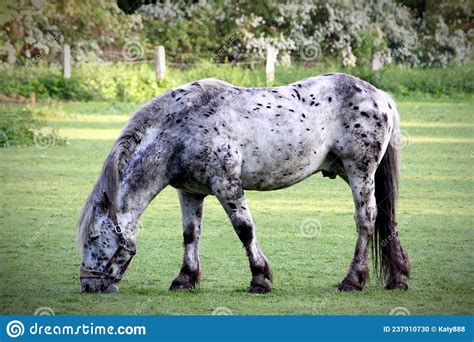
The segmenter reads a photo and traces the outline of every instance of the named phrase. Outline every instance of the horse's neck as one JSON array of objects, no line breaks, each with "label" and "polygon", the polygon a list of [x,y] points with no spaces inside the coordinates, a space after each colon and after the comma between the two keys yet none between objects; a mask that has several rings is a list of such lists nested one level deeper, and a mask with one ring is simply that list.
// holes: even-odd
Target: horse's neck
[{"label": "horse's neck", "polygon": [[[145,137],[139,149],[132,154],[129,162],[119,186],[117,197],[118,216],[120,221],[132,226],[136,224],[140,216],[154,198],[168,183],[166,176],[167,161],[171,156],[171,151],[167,144],[160,143],[160,140],[153,137]],[[157,131],[151,131],[146,134],[154,135]]]}]

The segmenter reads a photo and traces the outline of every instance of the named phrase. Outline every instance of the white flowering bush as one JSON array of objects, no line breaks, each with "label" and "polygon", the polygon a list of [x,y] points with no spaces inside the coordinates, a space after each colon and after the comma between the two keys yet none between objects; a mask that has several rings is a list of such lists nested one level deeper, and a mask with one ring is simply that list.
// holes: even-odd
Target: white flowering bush
[{"label": "white flowering bush", "polygon": [[109,1],[99,1],[95,2],[83,1],[67,1],[55,2],[43,0],[3,0],[0,6],[0,68],[8,68],[14,65],[25,65],[33,66],[37,64],[51,62],[56,64],[60,62],[60,56],[63,44],[70,44],[72,57],[76,62],[102,60],[104,53],[111,49],[119,50],[125,39],[137,34],[141,28],[141,17],[137,15],[127,16],[120,12],[114,3]]},{"label": "white flowering bush", "polygon": [[[466,63],[470,59],[473,30],[470,23],[472,14],[466,2],[443,0],[426,8],[421,15],[416,7],[406,7],[414,1],[380,0],[353,1],[343,0],[246,1],[242,0],[194,1],[189,0],[163,1],[141,6],[135,14],[127,15],[120,11],[114,1],[65,1],[55,2],[43,0],[5,0],[0,6],[0,67],[44,63],[60,63],[61,44],[70,44],[75,62],[91,62],[122,59],[124,47],[133,43],[138,52],[126,60],[151,60],[154,46],[164,45],[168,61],[178,63],[214,62],[263,61],[267,47],[271,45],[278,49],[278,61],[285,65],[293,61],[308,64],[336,61],[341,67],[370,66],[380,68],[393,63],[405,66],[443,66]],[[130,6],[136,6],[136,1],[130,0]]]},{"label": "white flowering bush", "polygon": [[427,30],[427,22],[415,17],[413,11],[393,0],[377,0],[355,1],[325,0],[311,2],[305,1],[286,4],[274,4],[275,18],[271,26],[266,19],[255,14],[243,15],[236,20],[237,27],[245,33],[240,53],[261,57],[267,45],[274,45],[283,56],[290,53],[297,59],[308,61],[307,56],[301,53],[302,47],[311,46],[320,51],[318,58],[314,58],[315,62],[327,59],[336,59],[343,67],[353,67],[357,65],[370,65],[375,57],[384,66],[393,63],[409,66],[425,65],[437,65],[446,66],[455,63],[462,63],[469,59],[470,43],[465,33],[461,29],[453,30],[443,21],[443,17],[439,15],[435,18],[438,22],[434,30]]}]

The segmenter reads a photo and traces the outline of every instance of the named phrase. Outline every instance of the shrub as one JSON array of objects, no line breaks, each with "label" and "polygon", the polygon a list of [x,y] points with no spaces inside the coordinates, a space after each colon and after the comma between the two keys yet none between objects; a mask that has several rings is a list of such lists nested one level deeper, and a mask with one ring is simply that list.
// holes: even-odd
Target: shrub
[{"label": "shrub", "polygon": [[39,117],[40,113],[36,113],[26,108],[25,109],[8,112],[3,112],[0,121],[0,147],[7,147],[17,145],[29,146],[34,145],[41,148],[51,147],[55,145],[63,145],[67,142],[65,138],[60,137],[56,129],[49,129],[45,128],[45,121]]},{"label": "shrub", "polygon": [[[227,65],[223,66],[208,63],[190,68],[168,68],[165,80],[157,82],[153,66],[146,64],[125,64],[121,63],[112,65],[103,64],[81,65],[73,69],[74,76],[70,79],[64,79],[59,69],[40,68],[29,74],[18,68],[16,74],[9,71],[0,71],[0,93],[7,95],[19,94],[28,97],[34,91],[39,99],[95,100],[144,102],[173,87],[200,79],[214,77],[240,86],[251,87],[265,87],[265,74],[263,66],[249,67]],[[294,65],[277,67],[275,85],[282,85],[330,71],[345,72],[359,77],[382,89],[397,95],[409,96],[414,93],[419,93],[437,97],[456,95],[463,96],[474,93],[474,86],[472,65],[459,66],[448,68],[407,68],[391,65],[380,71],[374,71],[366,67],[343,68],[337,64],[306,67]]]},{"label": "shrub", "polygon": [[169,59],[175,62],[195,62],[202,58],[209,60],[222,48],[218,61],[262,58],[268,45],[276,47],[282,60],[294,59],[314,63],[321,57],[337,60],[341,66],[360,66],[378,56],[386,61],[408,66],[447,66],[470,61],[472,39],[472,12],[468,1],[365,0],[361,1],[322,0],[300,1],[230,1],[226,0],[208,1],[154,1],[120,0],[127,7],[137,9],[134,14],[126,15],[120,12],[114,1],[76,1],[66,5],[61,1],[22,1],[6,0],[0,20],[0,68],[47,63],[60,64],[61,44],[66,42],[71,45],[72,56],[75,62],[114,60],[148,60],[153,57],[153,46],[164,45]]}]

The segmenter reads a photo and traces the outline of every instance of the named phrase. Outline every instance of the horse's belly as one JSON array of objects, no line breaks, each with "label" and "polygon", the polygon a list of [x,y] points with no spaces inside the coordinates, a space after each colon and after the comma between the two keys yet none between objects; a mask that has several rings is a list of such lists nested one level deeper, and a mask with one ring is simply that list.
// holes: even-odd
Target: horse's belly
[{"label": "horse's belly", "polygon": [[244,158],[242,166],[241,177],[244,189],[251,190],[273,190],[285,188],[297,183],[318,171],[319,167],[323,162],[325,154],[323,151],[311,150],[307,153],[289,157],[284,154],[280,155],[278,151],[274,151],[263,158]]},{"label": "horse's belly", "polygon": [[254,190],[265,191],[281,189],[288,187],[295,184],[304,179],[313,173],[298,173],[290,176],[276,177],[272,177],[271,175],[257,174],[242,175],[242,180],[244,190]]}]

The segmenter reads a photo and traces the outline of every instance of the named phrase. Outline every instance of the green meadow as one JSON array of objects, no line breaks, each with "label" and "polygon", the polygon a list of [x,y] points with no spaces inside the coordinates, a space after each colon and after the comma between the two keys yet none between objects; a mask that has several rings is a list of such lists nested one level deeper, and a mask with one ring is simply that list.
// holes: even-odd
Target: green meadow
[{"label": "green meadow", "polygon": [[474,315],[474,186],[474,119],[472,98],[435,100],[413,98],[398,100],[402,131],[401,190],[398,211],[398,218],[401,240],[411,258],[412,270],[408,291],[385,291],[374,273],[364,291],[356,293],[338,293],[337,286],[347,271],[354,249],[356,237],[350,188],[341,180],[330,180],[317,174],[290,188],[272,192],[246,192],[260,243],[273,267],[274,274],[273,291],[265,295],[253,295],[246,292],[251,277],[245,252],[217,200],[211,196],[206,199],[201,249],[203,279],[199,288],[191,292],[169,292],[168,287],[180,269],[182,254],[182,234],[179,204],[175,190],[169,187],[157,196],[141,218],[137,240],[138,252],[116,294],[81,294],[79,286],[79,267],[81,258],[75,246],[75,225],[81,208],[119,131],[138,104],[114,102],[60,102],[40,103],[35,107],[48,107],[48,126],[56,128],[70,142],[64,146],[55,146],[54,141],[42,141],[35,146],[1,148],[0,245],[0,314],[32,314],[37,310],[53,310],[55,314],[88,315],[165,315],[229,313],[236,315],[381,315],[397,312],[408,312],[413,315]]}]

